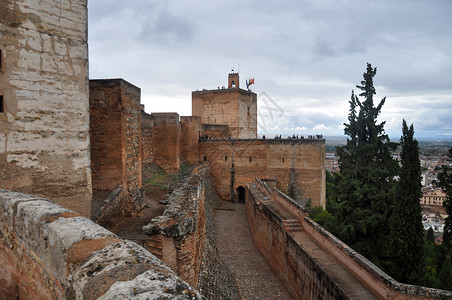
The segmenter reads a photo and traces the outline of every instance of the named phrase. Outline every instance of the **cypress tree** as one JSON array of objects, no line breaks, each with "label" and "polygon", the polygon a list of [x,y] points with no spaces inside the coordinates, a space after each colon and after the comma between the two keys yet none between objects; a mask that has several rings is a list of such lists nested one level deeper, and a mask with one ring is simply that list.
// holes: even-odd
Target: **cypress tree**
[{"label": "cypress tree", "polygon": [[[445,207],[446,213],[448,216],[445,221],[445,225],[443,235],[443,245],[445,245],[447,249],[451,250],[452,232],[452,173],[452,167],[449,165],[442,165],[441,170],[437,177],[438,179],[438,184],[446,193],[446,199],[443,205]],[[448,151],[449,161],[452,161],[452,147]]]},{"label": "cypress tree", "polygon": [[401,153],[401,166],[399,174],[399,181],[397,184],[397,196],[394,203],[394,209],[391,217],[390,240],[390,256],[391,262],[390,273],[393,277],[402,282],[414,284],[420,284],[423,276],[424,260],[422,213],[422,209],[420,203],[420,198],[422,197],[421,172],[418,143],[414,136],[414,129],[412,124],[408,129],[405,119],[403,121],[401,143],[402,148]]},{"label": "cypress tree", "polygon": [[395,150],[396,144],[390,142],[389,138],[384,131],[385,122],[377,123],[377,118],[385,101],[384,97],[378,105],[374,106],[373,96],[376,92],[373,83],[373,78],[376,74],[376,68],[372,68],[371,64],[367,64],[366,73],[363,74],[364,80],[356,87],[363,92],[358,95],[365,98],[362,103],[352,91],[348,123],[344,123],[345,127],[344,132],[348,136],[346,146],[337,147],[337,152],[339,156],[339,164],[342,175],[338,184],[338,199],[339,207],[337,216],[344,226],[339,235],[347,244],[378,265],[382,266],[381,262],[386,259],[389,229],[389,219],[393,204],[394,186],[394,177],[397,173],[398,165],[391,155],[391,150]]},{"label": "cypress tree", "polygon": [[435,238],[433,229],[431,228],[433,227],[429,227],[429,229],[427,231],[426,238],[428,242],[433,243],[435,242]]},{"label": "cypress tree", "polygon": [[451,259],[450,256],[446,256],[446,259],[445,259],[439,275],[439,287],[442,289],[448,290],[452,290],[452,282],[451,277],[452,279]]}]

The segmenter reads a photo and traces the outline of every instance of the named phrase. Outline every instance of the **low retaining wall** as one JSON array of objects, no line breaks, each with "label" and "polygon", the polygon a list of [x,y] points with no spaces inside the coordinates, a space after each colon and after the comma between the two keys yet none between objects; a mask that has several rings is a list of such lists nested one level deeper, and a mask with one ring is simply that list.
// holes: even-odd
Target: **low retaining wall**
[{"label": "low retaining wall", "polygon": [[285,266],[282,270],[275,270],[293,294],[304,299],[326,299],[347,298],[340,286],[334,282],[331,278],[327,278],[321,267],[309,255],[292,237],[284,228],[283,219],[277,212],[267,207],[267,203],[274,200],[290,214],[292,218],[298,220],[303,230],[316,245],[320,247],[345,268],[357,280],[366,287],[379,299],[452,299],[452,292],[436,289],[399,283],[358,253],[339,240],[308,217],[298,203],[279,191],[271,189],[263,182],[257,179],[255,184],[248,185],[246,200],[246,209],[249,222],[257,247],[271,265]]},{"label": "low retaining wall", "polygon": [[85,218],[48,200],[31,195],[0,190],[0,266],[0,298],[41,299],[110,299],[114,297],[127,298],[140,297],[147,298],[202,299],[202,296],[153,255],[135,243],[122,240],[104,228]]},{"label": "low retaining wall", "polygon": [[153,218],[148,225],[143,226],[143,230],[148,236],[146,243],[151,251],[154,252],[184,280],[194,287],[202,289],[203,295],[210,299],[238,299],[238,289],[234,278],[217,254],[214,235],[213,210],[218,206],[220,199],[216,193],[207,162],[194,168],[190,176],[184,179],[174,190],[169,198],[167,207],[161,216]]}]

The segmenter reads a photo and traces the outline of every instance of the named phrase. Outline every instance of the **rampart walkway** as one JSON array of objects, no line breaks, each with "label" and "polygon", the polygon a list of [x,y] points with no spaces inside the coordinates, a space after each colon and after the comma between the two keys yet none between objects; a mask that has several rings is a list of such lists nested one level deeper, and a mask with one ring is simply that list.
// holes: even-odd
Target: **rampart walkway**
[{"label": "rampart walkway", "polygon": [[255,246],[253,240],[246,217],[244,204],[227,202],[223,202],[220,207],[216,212],[215,219],[215,223],[217,234],[217,245],[220,256],[235,277],[242,297],[242,299],[293,299],[288,292],[280,280],[275,274]]},{"label": "rampart walkway", "polygon": [[342,264],[338,262],[327,252],[314,241],[302,228],[300,223],[296,220],[294,216],[276,201],[269,200],[265,204],[268,208],[281,218],[287,230],[295,242],[309,254],[309,255],[322,269],[345,293],[351,299],[376,299],[378,298],[374,295],[353,276]]}]

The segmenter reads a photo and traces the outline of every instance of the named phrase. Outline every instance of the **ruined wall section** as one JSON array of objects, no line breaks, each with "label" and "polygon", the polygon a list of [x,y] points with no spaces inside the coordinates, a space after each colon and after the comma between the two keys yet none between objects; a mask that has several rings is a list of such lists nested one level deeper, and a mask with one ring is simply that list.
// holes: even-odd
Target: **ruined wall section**
[{"label": "ruined wall section", "polygon": [[201,117],[201,124],[228,125],[230,136],[234,139],[240,138],[247,139],[257,138],[257,94],[237,88],[229,89],[207,90],[192,92],[192,115]]},{"label": "ruined wall section", "polygon": [[253,181],[255,177],[266,179],[275,178],[277,187],[286,193],[293,195],[295,199],[301,203],[305,203],[308,199],[312,200],[312,206],[325,206],[325,141],[312,139],[298,140],[255,140],[201,140],[199,144],[199,161],[208,160],[211,166],[211,170],[219,195],[226,200],[235,200],[237,188]]},{"label": "ruined wall section", "polygon": [[154,118],[154,124],[153,145],[155,162],[168,173],[175,173],[179,171],[180,167],[180,137],[179,139],[180,129],[179,115],[176,113],[153,113],[151,114]]},{"label": "ruined wall section", "polygon": [[0,264],[2,268],[0,275],[0,299],[110,299],[114,298],[173,299],[202,299],[201,295],[179,277],[151,253],[134,243],[122,240],[112,233],[91,221],[46,199],[30,195],[0,190]]},{"label": "ruined wall section", "polygon": [[214,222],[214,209],[219,206],[221,200],[216,194],[214,186],[210,176],[208,164],[202,164],[193,168],[190,176],[184,179],[172,193],[168,200],[169,202],[162,216],[154,217],[149,224],[143,227],[143,231],[148,235],[146,246],[157,255],[183,279],[196,288],[202,289],[208,299],[239,299],[238,287],[233,276],[218,255],[216,248],[216,238]]},{"label": "ruined wall section", "polygon": [[194,116],[181,116],[180,119],[181,132],[180,137],[180,152],[181,158],[185,160],[191,164],[197,164],[198,160],[198,141],[202,131],[201,126],[201,118]]},{"label": "ruined wall section", "polygon": [[200,167],[196,167],[188,178],[184,179],[176,189],[172,193],[169,198],[167,207],[161,216],[153,218],[149,224],[143,227],[143,231],[152,239],[154,235],[160,235],[164,237],[162,240],[164,253],[162,253],[163,261],[173,268],[179,276],[196,288],[198,283],[198,279],[204,246],[205,234],[205,189],[204,180],[207,169],[206,165]]},{"label": "ruined wall section", "polygon": [[89,143],[88,61],[87,34],[87,0],[77,0],[69,2],[39,1],[26,0],[22,1],[0,0],[0,47],[2,59],[2,67],[0,73],[0,96],[3,96],[3,112],[0,112],[0,186],[13,190],[43,195],[86,216],[90,216],[91,202],[91,181]]}]

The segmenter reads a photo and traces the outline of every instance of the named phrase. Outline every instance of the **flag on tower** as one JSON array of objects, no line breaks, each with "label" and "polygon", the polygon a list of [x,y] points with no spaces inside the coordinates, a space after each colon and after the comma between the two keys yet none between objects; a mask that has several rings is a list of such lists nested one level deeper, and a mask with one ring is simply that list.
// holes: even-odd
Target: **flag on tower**
[{"label": "flag on tower", "polygon": [[252,79],[246,80],[247,89],[248,89],[250,85],[254,84],[254,78],[250,78]]}]

